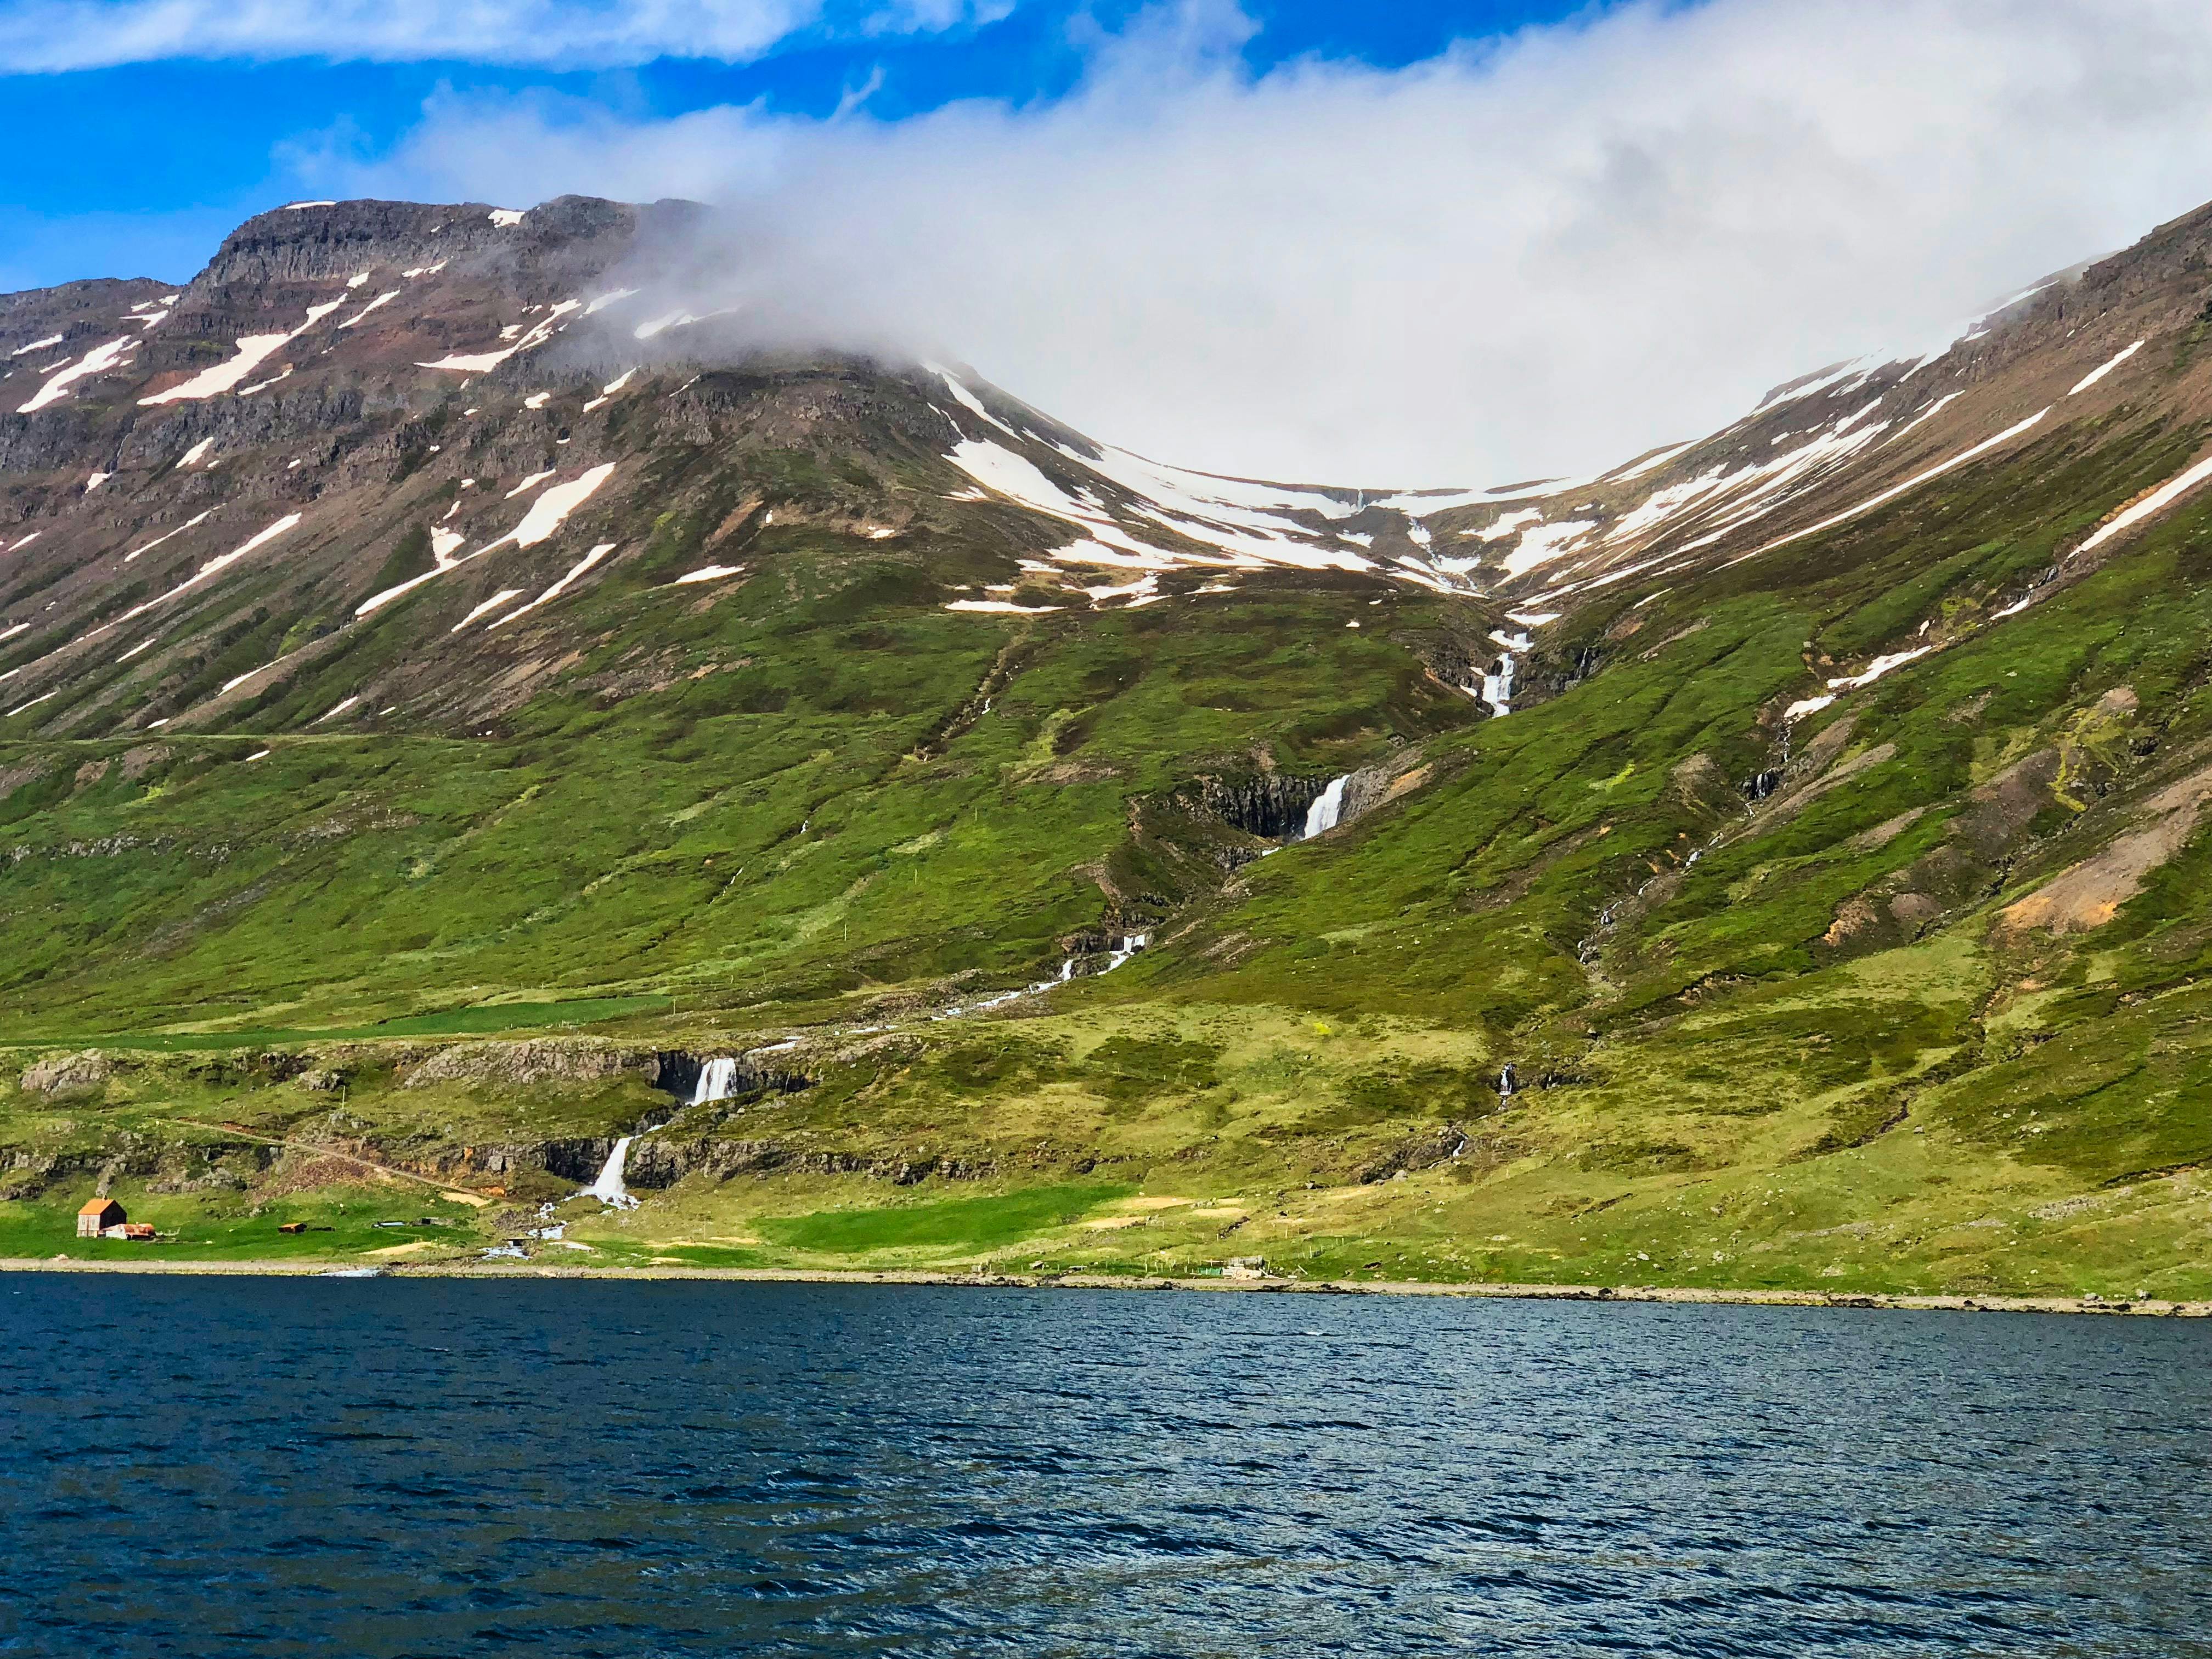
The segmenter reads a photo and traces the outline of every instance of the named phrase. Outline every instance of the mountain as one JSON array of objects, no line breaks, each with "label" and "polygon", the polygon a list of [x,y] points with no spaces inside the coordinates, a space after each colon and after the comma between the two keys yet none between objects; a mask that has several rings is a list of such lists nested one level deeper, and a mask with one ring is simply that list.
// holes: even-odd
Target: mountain
[{"label": "mountain", "polygon": [[[0,298],[0,847],[5,849],[0,1254],[43,1255],[94,1182],[205,1255],[500,1249],[580,1261],[1202,1271],[1241,1256],[1304,1275],[2203,1297],[2211,1123],[2202,810],[2212,793],[2212,602],[2205,592],[2212,209],[2052,279],[1899,361],[1840,363],[1778,389],[1734,426],[1586,477],[1434,491],[1216,478],[1100,445],[959,367],[791,352],[674,281],[698,209],[567,198],[537,207],[303,203],[246,222],[189,284],[102,281]],[[449,1227],[398,1245],[376,1230],[428,1204]]]}]

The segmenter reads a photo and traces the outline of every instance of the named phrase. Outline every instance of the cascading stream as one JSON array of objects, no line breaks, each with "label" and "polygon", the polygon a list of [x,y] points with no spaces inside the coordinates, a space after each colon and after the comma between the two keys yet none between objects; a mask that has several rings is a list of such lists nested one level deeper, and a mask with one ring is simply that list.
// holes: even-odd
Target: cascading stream
[{"label": "cascading stream", "polygon": [[1147,947],[1150,941],[1150,933],[1127,935],[1109,952],[1109,960],[1102,973],[1109,972],[1121,965],[1135,954]]},{"label": "cascading stream", "polygon": [[1491,707],[1497,715],[1502,716],[1510,713],[1516,669],[1516,659],[1509,653],[1500,657],[1495,670],[1484,675],[1480,696],[1483,702]]},{"label": "cascading stream", "polygon": [[[965,1017],[1044,993],[1076,978],[1077,957],[1066,957],[1057,977],[1037,981],[1022,988],[1001,993],[969,1004],[955,1005],[930,1016],[939,1021]],[[1098,974],[1109,973],[1149,946],[1151,933],[1144,933],[1116,937],[1109,943],[1109,959]]]},{"label": "cascading stream", "polygon": [[[637,1207],[640,1200],[628,1191],[624,1178],[628,1154],[637,1136],[654,1133],[666,1125],[655,1123],[617,1140],[592,1183],[579,1194],[596,1198],[610,1207],[626,1209]],[[708,1060],[702,1067],[689,1104],[696,1106],[734,1097],[738,1060],[732,1057],[718,1057]]]}]

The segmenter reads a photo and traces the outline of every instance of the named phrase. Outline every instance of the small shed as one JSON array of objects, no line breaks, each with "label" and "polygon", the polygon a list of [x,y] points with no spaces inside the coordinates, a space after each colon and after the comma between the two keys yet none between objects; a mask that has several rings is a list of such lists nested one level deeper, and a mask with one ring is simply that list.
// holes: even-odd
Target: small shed
[{"label": "small shed", "polygon": [[98,1237],[108,1228],[124,1226],[128,1219],[123,1206],[112,1198],[96,1197],[87,1201],[77,1213],[76,1236],[80,1237]]}]

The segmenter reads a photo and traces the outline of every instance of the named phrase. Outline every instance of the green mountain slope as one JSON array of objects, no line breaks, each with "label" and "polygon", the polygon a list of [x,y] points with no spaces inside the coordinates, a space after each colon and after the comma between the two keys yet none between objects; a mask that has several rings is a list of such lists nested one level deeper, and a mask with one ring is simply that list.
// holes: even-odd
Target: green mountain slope
[{"label": "green mountain slope", "polygon": [[[2212,1095],[2198,1050],[2212,766],[2212,597],[2207,591],[2202,216],[2040,292],[1930,359],[1858,367],[1780,394],[1728,433],[1598,481],[1424,498],[1170,477],[1093,445],[964,375],[878,364],[654,362],[619,396],[585,356],[462,382],[337,355],[299,374],[351,378],[279,413],[343,453],[312,487],[276,460],[299,434],[239,445],[228,481],[170,461],[86,491],[73,456],[149,443],[127,399],[21,415],[0,435],[39,554],[0,568],[21,633],[0,733],[1,1037],[17,1051],[0,1104],[0,1255],[52,1254],[75,1204],[101,1182],[181,1242],[82,1249],[252,1255],[306,1249],[434,1260],[501,1237],[557,1261],[1197,1271],[1242,1256],[1305,1275],[2204,1297]],[[238,525],[269,522],[305,487],[298,552],[204,578],[140,654],[90,631],[129,610],[131,548],[213,494]],[[489,537],[526,509],[501,493],[545,462],[555,485],[605,464],[611,480],[540,546],[425,551],[450,520]],[[498,592],[529,597],[611,549],[510,628],[470,617]],[[637,1208],[576,1194],[635,1131],[623,1172]],[[498,315],[496,270],[453,301]],[[1299,836],[1333,779],[1341,821]]]}]

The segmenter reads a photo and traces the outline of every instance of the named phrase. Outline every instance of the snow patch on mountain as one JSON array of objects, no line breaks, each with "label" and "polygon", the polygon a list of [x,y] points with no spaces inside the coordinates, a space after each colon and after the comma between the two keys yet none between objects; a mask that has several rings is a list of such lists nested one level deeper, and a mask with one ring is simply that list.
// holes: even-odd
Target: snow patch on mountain
[{"label": "snow patch on mountain", "polygon": [[1875,657],[1868,667],[1856,675],[1827,679],[1826,685],[1831,691],[1845,691],[1860,689],[1874,683],[1896,669],[1929,654],[1936,647],[1923,646],[1901,652]]},{"label": "snow patch on mountain", "polygon": [[2146,342],[2138,339],[2120,351],[2113,357],[2085,376],[2070,389],[2068,395],[2072,396],[2089,389],[2126,362],[2140,350]]},{"label": "snow patch on mountain", "polygon": [[574,583],[594,568],[616,549],[617,543],[598,544],[590,550],[561,577],[534,599],[489,624],[490,629],[498,629],[558,597]]},{"label": "snow patch on mountain", "polygon": [[472,608],[456,623],[449,629],[449,633],[459,633],[488,613],[521,596],[523,589],[506,589],[500,591]]},{"label": "snow patch on mountain", "polygon": [[303,514],[295,512],[278,519],[230,552],[209,561],[184,582],[133,608],[93,631],[87,638],[96,637],[195,587],[296,527],[302,521]]},{"label": "snow patch on mountain", "polygon": [[1010,431],[951,370],[933,363],[923,364],[924,369],[939,379],[958,403],[982,419],[1002,430]]},{"label": "snow patch on mountain", "polygon": [[593,467],[570,482],[546,489],[532,505],[523,520],[510,532],[479,550],[479,555],[510,542],[517,547],[529,547],[546,540],[559,529],[571,514],[606,483],[617,469],[612,462]]},{"label": "snow patch on mountain", "polygon": [[204,522],[217,508],[209,508],[193,518],[126,554],[124,562],[128,562],[161,545],[173,538]]},{"label": "snow patch on mountain", "polygon": [[583,412],[589,413],[605,404],[623,389],[638,371],[633,367],[602,386],[599,394],[583,404]]},{"label": "snow patch on mountain", "polygon": [[452,354],[434,362],[419,363],[418,367],[470,374],[488,373],[518,354],[543,345],[562,325],[558,319],[581,308],[582,301],[569,299],[550,306],[547,313],[512,343],[494,351],[473,354]]},{"label": "snow patch on mountain", "polygon": [[[1743,557],[1753,556],[1829,529],[1873,509],[2006,443],[2038,425],[2051,410],[2047,407],[2012,427],[1913,476],[1904,482],[1810,526],[1767,543]],[[1869,430],[1880,431],[1880,426]]]},{"label": "snow patch on mountain", "polygon": [[2166,509],[2185,494],[2212,477],[2212,458],[2196,464],[2100,527],[2079,546],[2069,557],[2089,551]]},{"label": "snow patch on mountain", "polygon": [[[301,335],[325,316],[343,306],[343,300],[308,307],[305,321],[289,331],[276,334],[245,336],[235,341],[233,358],[204,371],[179,385],[137,400],[141,406],[154,406],[167,403],[199,400],[234,390],[244,378],[284,345]],[[246,391],[258,391],[273,381],[264,381]]]},{"label": "snow patch on mountain", "polygon": [[121,337],[94,349],[81,359],[64,365],[52,373],[36,393],[16,410],[19,414],[35,412],[67,395],[70,388],[76,381],[115,368],[136,343],[131,337]]},{"label": "snow patch on mountain", "polygon": [[1885,443],[1893,443],[1921,424],[1940,414],[1943,409],[1962,394],[1954,391],[1937,398],[1894,432]]},{"label": "snow patch on mountain", "polygon": [[1769,392],[1753,409],[1754,415],[1823,392],[1864,381],[1880,364],[1873,358],[1859,357],[1843,362]]},{"label": "snow patch on mountain", "polygon": [[353,316],[343,321],[338,326],[342,329],[350,329],[359,325],[372,313],[397,296],[402,290],[395,289],[377,295]]},{"label": "snow patch on mountain", "polygon": [[1488,543],[1503,540],[1529,526],[1541,523],[1546,516],[1540,508],[1522,508],[1505,513],[1486,527],[1462,532],[1465,536]]},{"label": "snow patch on mountain", "polygon": [[1664,465],[1694,447],[1698,441],[1692,440],[1655,453],[1625,468],[1605,476],[1601,482],[1616,484],[1630,482]]},{"label": "snow patch on mountain", "polygon": [[1522,532],[1513,550],[1503,558],[1502,567],[1508,578],[1519,576],[1561,556],[1598,526],[1595,520],[1571,520],[1536,526]]},{"label": "snow patch on mountain", "polygon": [[278,666],[295,653],[286,654],[260,666],[248,671],[223,683],[218,695],[226,694],[236,688]]}]

